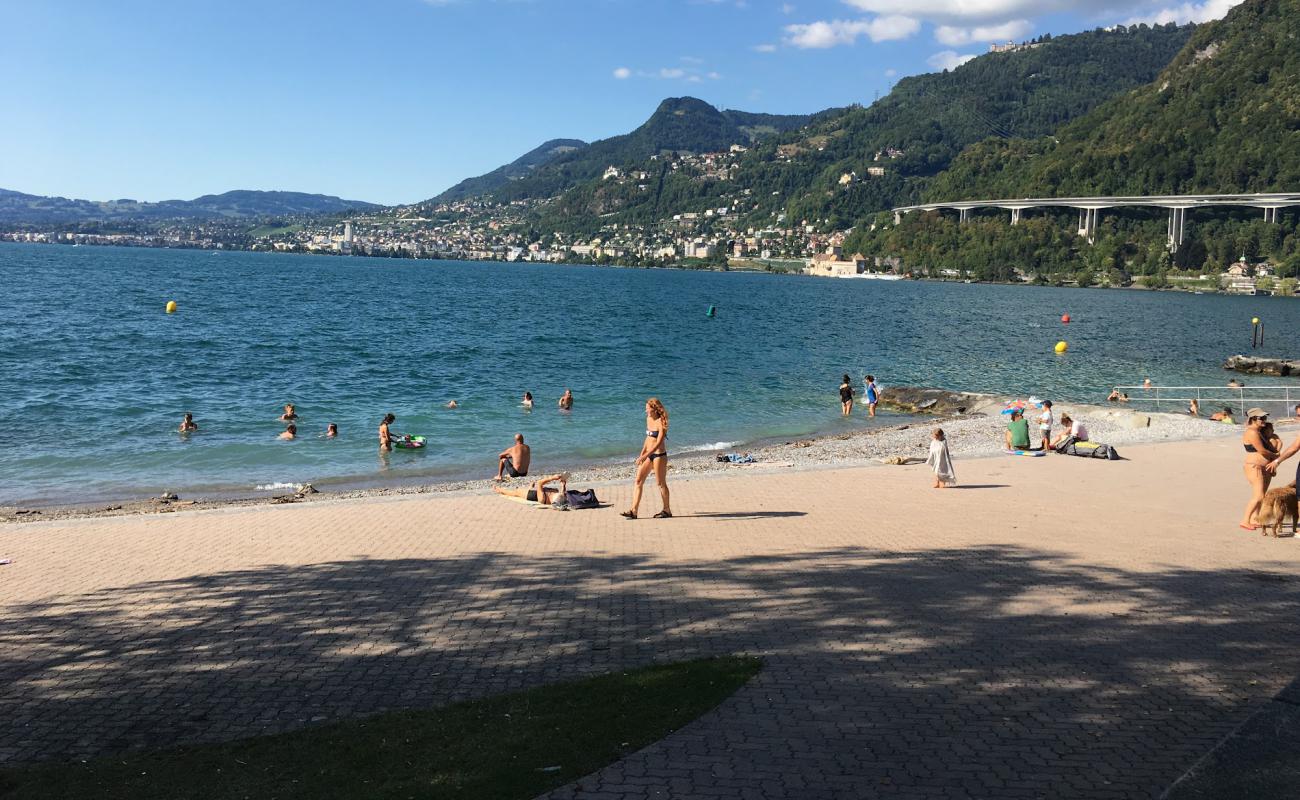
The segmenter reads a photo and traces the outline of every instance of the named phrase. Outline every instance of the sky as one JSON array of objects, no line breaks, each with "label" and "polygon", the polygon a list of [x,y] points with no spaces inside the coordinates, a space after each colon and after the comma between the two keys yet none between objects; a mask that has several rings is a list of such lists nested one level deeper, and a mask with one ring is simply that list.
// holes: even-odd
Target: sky
[{"label": "sky", "polygon": [[0,0],[0,17],[6,29],[0,60],[6,86],[0,104],[0,187],[29,193],[100,200],[123,198],[156,201],[241,189],[306,191],[393,205],[429,198],[463,178],[492,170],[551,138],[598,139],[631,131],[666,97],[694,95],[724,109],[799,114],[874,100],[904,76],[954,67],[996,42],[1075,32],[1118,23],[1204,21],[1220,17],[1241,0],[665,0],[52,0]]}]

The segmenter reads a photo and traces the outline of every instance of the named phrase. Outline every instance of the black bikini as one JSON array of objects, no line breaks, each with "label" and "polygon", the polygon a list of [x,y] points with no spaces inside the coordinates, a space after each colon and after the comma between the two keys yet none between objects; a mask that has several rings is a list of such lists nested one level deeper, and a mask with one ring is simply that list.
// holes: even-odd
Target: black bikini
[{"label": "black bikini", "polygon": [[[667,455],[666,451],[659,451],[649,454],[648,460],[652,463],[659,458],[668,456]],[[659,431],[646,430],[647,437],[657,439],[659,438]],[[666,442],[666,434],[663,441]]]}]

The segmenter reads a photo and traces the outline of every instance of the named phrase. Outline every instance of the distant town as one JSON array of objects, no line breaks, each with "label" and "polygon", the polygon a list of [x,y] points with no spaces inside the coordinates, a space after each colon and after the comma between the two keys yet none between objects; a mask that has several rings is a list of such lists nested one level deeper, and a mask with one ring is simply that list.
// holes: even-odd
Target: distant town
[{"label": "distant town", "polygon": [[[971,280],[967,270],[907,265],[897,258],[847,253],[843,247],[853,230],[822,231],[814,220],[791,221],[781,212],[765,227],[745,223],[756,207],[747,188],[722,196],[728,204],[641,224],[623,223],[602,225],[593,235],[536,231],[536,222],[555,199],[495,203],[480,199],[389,208],[351,214],[263,219],[184,219],[164,221],[65,224],[42,230],[28,225],[0,232],[0,241],[94,246],[99,245],[477,261],[530,262],[763,271],[835,278]],[[1274,279],[1275,266],[1266,261],[1249,263],[1243,258],[1218,272],[1165,276],[1159,287],[1241,294],[1295,294],[1295,279]],[[728,152],[664,154],[669,169],[702,181],[734,181],[743,145],[733,145]],[[887,175],[890,162],[907,154],[891,148],[877,153],[864,175],[846,171],[837,182],[841,188]],[[630,191],[650,191],[651,173],[609,166],[601,182]],[[1014,280],[1029,283],[1049,280],[1028,269],[1014,268]],[[1130,286],[1135,280],[1126,276],[1122,280],[1102,279],[1101,286]],[[778,159],[797,156],[793,146],[789,153],[778,152]]]}]

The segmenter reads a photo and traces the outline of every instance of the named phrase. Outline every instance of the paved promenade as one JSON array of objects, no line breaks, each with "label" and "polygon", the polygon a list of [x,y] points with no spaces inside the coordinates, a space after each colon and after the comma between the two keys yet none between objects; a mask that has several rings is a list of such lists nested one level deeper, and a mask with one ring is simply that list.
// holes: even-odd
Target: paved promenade
[{"label": "paved promenade", "polygon": [[[480,496],[391,499],[0,527],[0,608],[0,763],[79,758],[136,747],[240,737],[386,709],[439,704],[654,661],[741,652],[764,656],[765,672],[715,712],[553,797],[616,800],[639,798],[1130,798],[1155,796],[1300,672],[1300,541],[1264,539],[1235,528],[1245,490],[1236,441],[1214,441],[1131,448],[1126,462],[1012,458],[958,462],[964,489],[936,492],[918,467],[724,477],[675,483],[675,520],[624,521],[612,510],[559,513]],[[622,508],[631,491],[620,485],[600,492]],[[642,513],[659,509],[652,489]]]}]

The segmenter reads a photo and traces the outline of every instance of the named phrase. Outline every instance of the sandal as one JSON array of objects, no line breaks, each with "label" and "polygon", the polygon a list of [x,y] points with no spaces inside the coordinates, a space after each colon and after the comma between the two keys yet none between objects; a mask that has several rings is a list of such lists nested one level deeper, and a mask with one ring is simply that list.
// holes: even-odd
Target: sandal
[{"label": "sandal", "polygon": [[620,516],[630,520],[634,520],[638,518],[636,512],[628,510],[628,511],[620,512]]},{"label": "sandal", "polygon": [[1258,525],[1251,525],[1239,524],[1239,527],[1245,530],[1250,531],[1254,531],[1258,529]]},{"label": "sandal", "polygon": [[673,514],[669,511],[664,510],[654,515],[653,514],[653,518],[660,519],[672,518]]}]

